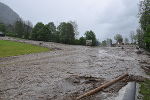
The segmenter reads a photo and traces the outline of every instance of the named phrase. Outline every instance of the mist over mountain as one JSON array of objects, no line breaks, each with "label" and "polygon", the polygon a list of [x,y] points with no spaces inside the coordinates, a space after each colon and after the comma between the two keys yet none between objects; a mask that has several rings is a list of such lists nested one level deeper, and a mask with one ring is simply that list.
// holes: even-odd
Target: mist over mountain
[{"label": "mist over mountain", "polygon": [[19,15],[9,7],[6,5],[0,2],[0,23],[3,23],[7,25],[11,24],[11,25],[15,23],[18,19],[20,19]]}]

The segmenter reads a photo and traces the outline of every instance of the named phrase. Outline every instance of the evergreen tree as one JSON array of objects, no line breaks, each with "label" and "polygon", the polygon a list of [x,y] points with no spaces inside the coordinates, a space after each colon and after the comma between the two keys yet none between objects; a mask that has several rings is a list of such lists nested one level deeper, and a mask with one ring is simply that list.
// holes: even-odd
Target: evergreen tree
[{"label": "evergreen tree", "polygon": [[25,30],[24,37],[25,39],[29,39],[31,35],[32,29],[32,23],[30,21],[26,21],[24,24],[24,32]]},{"label": "evergreen tree", "polygon": [[16,37],[23,38],[24,34],[24,22],[20,19],[17,21],[16,22],[14,26],[14,30],[15,34]]}]

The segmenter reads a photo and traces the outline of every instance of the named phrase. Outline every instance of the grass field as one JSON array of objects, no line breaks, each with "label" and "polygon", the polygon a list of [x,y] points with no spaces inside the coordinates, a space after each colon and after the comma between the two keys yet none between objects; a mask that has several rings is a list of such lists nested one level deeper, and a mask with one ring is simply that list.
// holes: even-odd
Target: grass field
[{"label": "grass field", "polygon": [[16,56],[19,55],[28,54],[32,53],[45,52],[50,50],[47,48],[42,47],[29,44],[16,42],[4,40],[0,40],[0,57]]},{"label": "grass field", "polygon": [[140,88],[140,92],[143,96],[143,100],[150,100],[150,80],[146,79],[148,80],[145,80],[145,82],[139,84],[141,85]]}]

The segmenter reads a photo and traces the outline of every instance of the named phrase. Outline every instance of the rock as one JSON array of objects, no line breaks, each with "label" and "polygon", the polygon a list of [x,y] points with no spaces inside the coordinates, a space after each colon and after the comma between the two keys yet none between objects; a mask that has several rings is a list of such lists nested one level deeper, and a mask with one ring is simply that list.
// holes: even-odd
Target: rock
[{"label": "rock", "polygon": [[137,47],[135,48],[139,50],[141,48]]},{"label": "rock", "polygon": [[135,52],[138,54],[142,54],[144,52],[140,50],[139,50]]},{"label": "rock", "polygon": [[39,45],[43,45],[44,44],[40,42]]},{"label": "rock", "polygon": [[77,76],[71,76],[68,78],[66,79],[72,83],[80,83],[80,78]]}]

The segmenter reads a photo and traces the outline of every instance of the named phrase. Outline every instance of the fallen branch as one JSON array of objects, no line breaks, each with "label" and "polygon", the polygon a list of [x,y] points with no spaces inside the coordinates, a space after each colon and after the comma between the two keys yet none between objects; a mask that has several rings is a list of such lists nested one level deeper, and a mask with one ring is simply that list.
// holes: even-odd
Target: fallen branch
[{"label": "fallen branch", "polygon": [[127,76],[129,75],[127,73],[117,78],[116,79],[103,84],[103,85],[100,86],[94,89],[87,92],[80,96],[76,98],[78,100],[84,97],[92,95],[96,93],[105,88],[106,88],[111,85],[117,82],[117,81],[121,80]]}]

